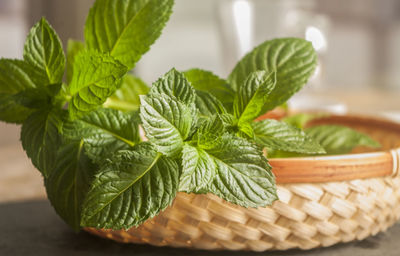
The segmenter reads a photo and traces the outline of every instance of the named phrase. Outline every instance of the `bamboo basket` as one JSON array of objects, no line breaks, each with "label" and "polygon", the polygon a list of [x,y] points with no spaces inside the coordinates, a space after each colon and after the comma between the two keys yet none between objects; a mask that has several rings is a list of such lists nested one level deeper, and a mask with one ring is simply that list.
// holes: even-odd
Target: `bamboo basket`
[{"label": "bamboo basket", "polygon": [[250,250],[254,251],[277,250],[285,250],[294,248],[307,249],[329,246],[341,242],[360,240],[385,230],[396,222],[400,216],[400,125],[389,121],[355,116],[331,116],[313,121],[312,124],[342,124],[367,133],[382,144],[382,151],[369,153],[363,148],[358,148],[351,154],[344,155],[282,159],[271,159],[270,163],[276,176],[279,199],[270,207],[254,209],[233,205],[211,194],[201,195],[179,193],[171,206],[159,215],[136,228],[116,231],[86,228],[87,231],[96,235],[126,243],[143,243],[159,246],[181,247],[214,250]]}]

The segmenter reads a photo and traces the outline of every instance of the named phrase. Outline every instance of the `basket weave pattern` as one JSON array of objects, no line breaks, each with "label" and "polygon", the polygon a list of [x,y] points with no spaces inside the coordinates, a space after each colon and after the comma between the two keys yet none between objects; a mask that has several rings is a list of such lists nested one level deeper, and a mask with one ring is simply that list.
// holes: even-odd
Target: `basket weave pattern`
[{"label": "basket weave pattern", "polygon": [[[390,151],[393,170],[392,175],[362,179],[356,179],[341,181],[331,181],[319,183],[295,183],[277,184],[279,201],[274,202],[272,206],[257,209],[240,207],[229,203],[211,194],[201,195],[179,193],[171,206],[156,217],[135,228],[125,231],[100,230],[89,228],[85,229],[92,233],[121,242],[144,243],[160,246],[187,247],[205,249],[249,250],[255,251],[276,250],[285,250],[293,248],[309,249],[322,246],[330,246],[337,243],[363,239],[369,236],[385,230],[400,218],[400,149]],[[385,137],[387,141],[382,143],[386,149],[393,146],[393,140],[387,139],[387,133],[379,132],[380,137]],[[397,147],[400,133],[394,139]]]},{"label": "basket weave pattern", "polygon": [[259,251],[274,249],[283,250],[293,248],[309,249],[321,246],[328,246],[341,242],[347,242],[356,239],[361,239],[385,230],[400,218],[400,177],[389,178],[375,178],[364,180],[355,180],[347,182],[333,182],[317,184],[287,184],[278,186],[279,200],[270,207],[255,209],[244,209],[232,204],[228,203],[213,195],[196,195],[179,193],[172,206],[155,218],[136,228],[125,231],[111,231],[105,232],[101,230],[89,229],[93,233],[122,242],[147,243],[158,246],[191,247],[205,249],[221,249],[240,250],[245,249]]}]

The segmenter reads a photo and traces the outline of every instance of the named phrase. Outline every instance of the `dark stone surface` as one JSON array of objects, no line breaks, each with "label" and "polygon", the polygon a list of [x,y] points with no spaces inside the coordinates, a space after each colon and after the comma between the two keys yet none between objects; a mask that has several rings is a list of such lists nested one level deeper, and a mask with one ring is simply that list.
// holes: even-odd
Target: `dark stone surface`
[{"label": "dark stone surface", "polygon": [[44,256],[49,255],[54,256],[99,255],[129,255],[142,256],[165,255],[183,256],[188,255],[195,256],[218,255],[249,256],[267,255],[270,256],[292,256],[299,255],[326,256],[347,255],[356,256],[360,255],[365,256],[400,256],[400,223],[391,228],[386,232],[359,242],[342,244],[327,248],[316,249],[309,251],[305,251],[293,250],[281,252],[265,252],[261,253],[245,252],[217,251],[206,251],[155,247],[143,245],[125,244],[119,244],[115,242],[95,237],[84,232],[74,233],[55,213],[47,201],[33,201],[29,202],[0,204],[0,255],[14,256],[21,255],[27,256],[32,255],[37,255]]}]

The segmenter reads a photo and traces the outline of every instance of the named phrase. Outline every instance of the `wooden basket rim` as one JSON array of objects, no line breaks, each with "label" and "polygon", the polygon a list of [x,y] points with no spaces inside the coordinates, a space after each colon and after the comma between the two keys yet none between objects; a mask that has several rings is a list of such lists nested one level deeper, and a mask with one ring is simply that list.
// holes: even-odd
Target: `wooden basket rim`
[{"label": "wooden basket rim", "polygon": [[[340,155],[321,156],[290,158],[273,158],[268,160],[273,168],[272,170],[276,177],[277,183],[311,183],[339,181],[370,178],[394,175],[398,173],[400,166],[400,148],[390,150]],[[394,131],[400,135],[400,124],[385,118],[380,118],[358,115],[331,115],[317,120],[323,120],[336,121],[357,124],[367,124],[379,128]]]}]

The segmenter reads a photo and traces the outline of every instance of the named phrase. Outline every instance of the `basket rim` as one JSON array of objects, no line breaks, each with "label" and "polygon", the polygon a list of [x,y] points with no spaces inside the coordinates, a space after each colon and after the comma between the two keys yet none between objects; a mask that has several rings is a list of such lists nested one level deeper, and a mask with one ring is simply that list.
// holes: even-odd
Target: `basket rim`
[{"label": "basket rim", "polygon": [[[269,161],[272,167],[272,171],[276,177],[277,183],[311,183],[339,181],[379,177],[394,175],[399,171],[400,165],[400,147],[390,150],[361,153],[356,153],[336,155],[286,158],[271,158]],[[395,122],[385,118],[351,114],[343,115],[331,115],[310,122],[314,124],[329,122],[345,122],[349,124],[367,124],[375,127],[394,131],[400,133],[400,123]]]}]

